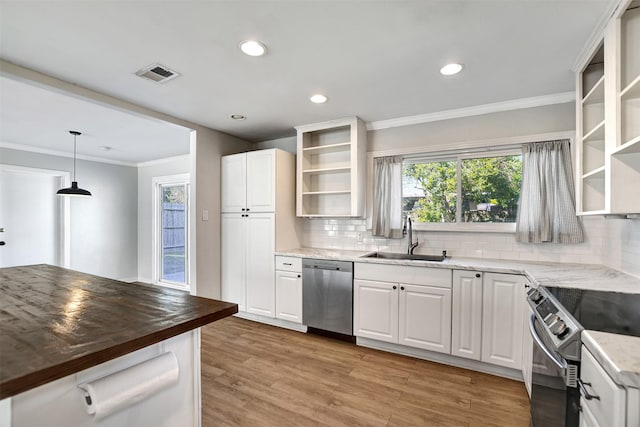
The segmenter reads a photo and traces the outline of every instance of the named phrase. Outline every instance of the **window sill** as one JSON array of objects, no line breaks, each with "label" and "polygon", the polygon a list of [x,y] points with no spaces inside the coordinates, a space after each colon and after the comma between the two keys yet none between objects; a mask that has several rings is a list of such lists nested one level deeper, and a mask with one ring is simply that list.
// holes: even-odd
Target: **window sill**
[{"label": "window sill", "polygon": [[413,222],[413,231],[428,231],[451,232],[477,232],[500,233],[516,233],[516,223],[421,223]]},{"label": "window sill", "polygon": [[159,286],[174,289],[181,290],[189,292],[190,290],[190,285],[186,284],[181,284],[169,282],[160,281],[156,281],[155,284]]}]

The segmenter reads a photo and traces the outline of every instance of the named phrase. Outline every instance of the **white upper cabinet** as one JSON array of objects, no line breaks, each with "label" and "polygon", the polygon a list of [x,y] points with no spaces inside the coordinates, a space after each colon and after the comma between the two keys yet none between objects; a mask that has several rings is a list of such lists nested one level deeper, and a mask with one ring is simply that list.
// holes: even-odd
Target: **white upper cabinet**
[{"label": "white upper cabinet", "polygon": [[222,157],[221,162],[221,212],[226,213],[244,212],[246,206],[246,153],[231,155]]},{"label": "white upper cabinet", "polygon": [[366,129],[362,121],[356,117],[296,127],[297,131],[297,189],[296,209],[298,217],[362,217],[364,213],[364,201],[366,170]]},{"label": "white upper cabinet", "polygon": [[576,185],[577,211],[579,215],[640,213],[640,191],[636,183],[640,181],[640,10],[634,2],[627,1],[616,11],[605,29],[601,42],[577,74],[576,83],[577,102],[576,139]]},{"label": "white upper cabinet", "polygon": [[222,179],[221,209],[223,213],[250,212],[274,212],[276,208],[276,150],[261,150],[252,152],[244,153],[222,157],[221,163]]},{"label": "white upper cabinet", "polygon": [[273,150],[261,150],[247,153],[246,164],[247,168],[246,173],[246,180],[247,184],[246,193],[246,205],[247,211],[254,212],[274,212],[276,203],[275,199],[276,195],[275,187],[276,175],[275,171],[276,163],[276,152]]}]

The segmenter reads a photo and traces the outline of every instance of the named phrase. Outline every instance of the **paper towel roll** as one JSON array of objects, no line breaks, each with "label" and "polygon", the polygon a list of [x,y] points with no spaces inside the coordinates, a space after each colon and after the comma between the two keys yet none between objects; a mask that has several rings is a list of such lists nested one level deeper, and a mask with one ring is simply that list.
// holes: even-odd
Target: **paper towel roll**
[{"label": "paper towel roll", "polygon": [[93,415],[97,418],[103,418],[126,407],[133,405],[151,396],[177,382],[179,375],[179,369],[176,357],[172,352],[168,352],[154,358],[88,383],[77,386],[83,390],[88,414]]}]

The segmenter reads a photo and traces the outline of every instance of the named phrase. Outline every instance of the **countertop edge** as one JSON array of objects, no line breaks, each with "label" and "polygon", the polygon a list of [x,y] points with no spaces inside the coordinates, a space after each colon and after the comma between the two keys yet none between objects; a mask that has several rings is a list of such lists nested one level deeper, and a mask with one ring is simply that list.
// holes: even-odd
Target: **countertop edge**
[{"label": "countertop edge", "polygon": [[95,352],[32,372],[22,376],[11,378],[0,383],[0,400],[11,397],[34,388],[98,365],[125,355],[135,351],[187,332],[232,315],[238,312],[238,305],[229,303],[229,307],[214,312],[165,329],[159,330],[147,335],[128,341],[117,344],[99,351]]},{"label": "countertop edge", "polygon": [[640,338],[637,338],[638,345],[630,347],[626,345],[622,351],[618,348],[613,349],[611,343],[607,341],[608,335],[617,340],[625,340],[628,342],[631,337],[627,337],[609,333],[588,330],[582,332],[581,338],[584,345],[613,380],[618,385],[626,387],[640,388],[640,372],[635,370],[630,370],[615,361],[614,354],[624,357],[628,356],[637,358],[638,350],[640,347]]}]

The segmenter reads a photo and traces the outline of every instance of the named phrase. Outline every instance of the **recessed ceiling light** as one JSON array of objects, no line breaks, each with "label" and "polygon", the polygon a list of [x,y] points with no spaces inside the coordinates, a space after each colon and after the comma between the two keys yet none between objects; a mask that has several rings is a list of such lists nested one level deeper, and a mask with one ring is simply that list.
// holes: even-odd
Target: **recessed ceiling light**
[{"label": "recessed ceiling light", "polygon": [[233,114],[229,116],[231,117],[230,118],[234,120],[246,120],[246,116],[239,114]]},{"label": "recessed ceiling light", "polygon": [[451,63],[446,65],[440,69],[440,73],[444,75],[453,75],[458,73],[463,69],[463,65],[456,63]]},{"label": "recessed ceiling light", "polygon": [[327,101],[327,97],[321,94],[315,94],[311,96],[310,99],[311,102],[319,104],[324,103]]},{"label": "recessed ceiling light", "polygon": [[255,56],[255,57],[264,55],[266,52],[266,46],[262,43],[258,41],[254,40],[247,40],[240,43],[240,48],[242,52],[250,56]]}]

